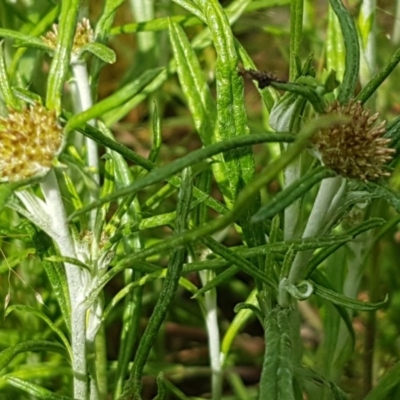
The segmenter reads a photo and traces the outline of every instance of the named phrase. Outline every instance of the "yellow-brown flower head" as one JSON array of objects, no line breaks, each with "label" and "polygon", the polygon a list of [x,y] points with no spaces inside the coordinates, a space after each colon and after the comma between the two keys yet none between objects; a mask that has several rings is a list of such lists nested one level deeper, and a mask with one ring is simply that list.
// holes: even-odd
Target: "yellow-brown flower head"
[{"label": "yellow-brown flower head", "polygon": [[[79,54],[82,47],[89,43],[94,41],[94,34],[89,21],[86,17],[82,21],[77,24],[73,42],[72,51],[75,54]],[[58,25],[53,23],[52,29],[54,30],[48,32],[42,39],[49,47],[55,49],[57,43],[58,35]]]},{"label": "yellow-brown flower head", "polygon": [[390,161],[395,150],[387,147],[391,140],[382,137],[385,132],[385,121],[378,124],[375,124],[379,114],[370,115],[369,111],[363,110],[362,106],[360,102],[351,101],[346,105],[340,105],[336,100],[326,110],[327,114],[346,116],[351,120],[347,123],[323,129],[313,136],[313,143],[320,154],[323,162],[326,166],[344,177],[359,179],[364,181],[376,179],[383,176],[388,176],[391,174],[385,171],[385,164]]},{"label": "yellow-brown flower head", "polygon": [[55,111],[51,111],[38,104],[36,104],[20,111],[11,109],[7,118],[0,118],[0,182],[14,182],[32,178],[43,175],[52,167],[52,163],[55,158],[61,151],[63,142],[61,126],[58,124]]}]

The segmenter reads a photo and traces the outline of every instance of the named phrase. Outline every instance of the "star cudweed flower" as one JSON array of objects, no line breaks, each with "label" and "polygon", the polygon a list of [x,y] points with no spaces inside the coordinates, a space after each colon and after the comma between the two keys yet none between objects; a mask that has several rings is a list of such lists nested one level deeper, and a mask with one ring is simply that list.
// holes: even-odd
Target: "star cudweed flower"
[{"label": "star cudweed flower", "polygon": [[383,137],[385,131],[385,121],[376,124],[378,113],[371,115],[369,111],[363,109],[361,103],[353,100],[345,105],[341,105],[336,101],[330,104],[326,112],[330,114],[345,116],[349,116],[350,122],[323,129],[313,136],[313,142],[322,159],[323,163],[328,167],[344,177],[359,179],[364,181],[376,179],[383,176],[390,176],[389,172],[385,171],[385,164],[392,159],[393,154],[395,150],[388,147],[391,140]]},{"label": "star cudweed flower", "polygon": [[[74,54],[79,56],[81,49],[87,44],[94,41],[94,34],[89,21],[86,17],[82,21],[77,24],[73,43],[72,50]],[[52,29],[54,30],[48,32],[42,39],[47,45],[53,49],[55,49],[57,43],[58,35],[58,25],[53,23]]]},{"label": "star cudweed flower", "polygon": [[15,182],[42,176],[48,172],[53,165],[53,161],[61,151],[63,143],[62,130],[57,120],[55,111],[50,111],[38,103],[20,111],[11,109],[7,118],[0,118],[0,182]]}]

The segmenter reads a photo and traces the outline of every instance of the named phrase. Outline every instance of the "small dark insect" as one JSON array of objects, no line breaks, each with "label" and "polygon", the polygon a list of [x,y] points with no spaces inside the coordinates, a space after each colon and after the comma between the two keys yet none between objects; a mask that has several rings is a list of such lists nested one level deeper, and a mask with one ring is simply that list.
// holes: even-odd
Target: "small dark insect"
[{"label": "small dark insect", "polygon": [[238,73],[245,78],[249,78],[254,80],[258,82],[258,86],[260,90],[271,85],[272,82],[275,82],[286,83],[286,82],[277,78],[277,77],[270,73],[265,71],[263,72],[255,70],[249,69],[250,70],[243,69],[239,69]]}]

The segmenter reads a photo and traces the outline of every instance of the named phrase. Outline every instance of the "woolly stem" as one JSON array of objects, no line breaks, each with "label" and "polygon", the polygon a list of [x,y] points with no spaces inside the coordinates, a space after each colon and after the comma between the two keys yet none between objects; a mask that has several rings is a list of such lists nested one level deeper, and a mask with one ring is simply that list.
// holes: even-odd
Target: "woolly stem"
[{"label": "woolly stem", "polygon": [[[323,180],[319,189],[319,191],[302,237],[307,238],[315,236],[321,233],[324,229],[328,212],[332,212],[331,205],[336,195],[342,184],[342,177],[335,177]],[[303,273],[307,266],[307,263],[312,253],[311,251],[304,251],[297,254],[294,261],[289,274],[289,282],[295,284],[303,277]]]},{"label": "woolly stem", "polygon": [[[84,305],[84,284],[82,272],[80,268],[74,265],[68,263],[64,263],[67,277],[71,308],[71,334],[72,360],[74,388],[74,399],[81,400],[87,400],[88,391],[86,355],[86,338],[85,325],[86,309]],[[41,188],[46,202],[48,215],[53,225],[53,229],[57,231],[57,236],[53,238],[56,242],[62,256],[77,258],[76,255],[72,238],[68,226],[67,217],[60,193],[58,183],[53,169],[41,184]]]}]

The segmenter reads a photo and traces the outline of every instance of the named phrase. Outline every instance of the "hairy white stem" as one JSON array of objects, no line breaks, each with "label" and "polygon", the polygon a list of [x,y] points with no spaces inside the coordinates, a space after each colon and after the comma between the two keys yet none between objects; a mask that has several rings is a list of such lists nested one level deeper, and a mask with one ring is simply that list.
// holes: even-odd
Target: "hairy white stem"
[{"label": "hairy white stem", "polygon": [[[300,213],[300,199],[296,199],[289,207],[285,208],[284,215],[284,240],[289,240],[293,239],[298,220]],[[285,187],[287,187],[294,182],[300,179],[301,169],[301,158],[299,157],[290,164],[287,167],[284,172],[285,182]]]},{"label": "hairy white stem", "polygon": [[[217,307],[217,298],[215,288],[204,293],[205,317],[206,325],[208,337],[210,362],[212,373],[212,400],[220,400],[222,393],[222,383],[223,373],[221,360],[220,343],[220,337],[218,324]],[[215,277],[215,273],[212,271],[202,271],[199,273],[203,286],[205,284]]]},{"label": "hairy white stem", "polygon": [[[308,238],[323,233],[325,225],[327,222],[327,218],[328,212],[332,213],[333,211],[331,207],[334,199],[341,187],[343,178],[339,177],[324,179],[321,184],[305,229],[302,238]],[[289,282],[295,284],[302,278],[302,274],[306,268],[307,264],[312,253],[312,251],[304,251],[298,253],[296,256],[290,271],[289,278]],[[336,200],[336,204],[338,205],[340,201]]]},{"label": "hairy white stem", "polygon": [[[85,287],[84,277],[80,268],[72,264],[64,263],[65,267],[70,298],[71,310],[71,334],[72,358],[74,389],[74,399],[81,400],[86,400],[88,393],[86,354],[86,334],[85,330],[86,320],[86,309],[83,303],[84,299]],[[47,207],[47,213],[53,225],[53,230],[57,231],[57,236],[53,238],[57,245],[62,256],[77,258],[72,238],[69,229],[66,214],[58,184],[54,170],[52,170],[41,184],[41,188],[44,196]]]},{"label": "hairy white stem", "polygon": [[[72,63],[72,70],[77,90],[77,97],[76,102],[79,106],[79,111],[84,111],[92,107],[92,100],[89,82],[89,78],[87,72],[87,67],[85,61],[77,60]],[[99,181],[99,160],[97,144],[92,139],[86,138],[87,152],[87,162],[89,167],[93,170],[92,174],[93,178],[98,185]],[[94,123],[94,121],[89,121],[90,125]]]}]

